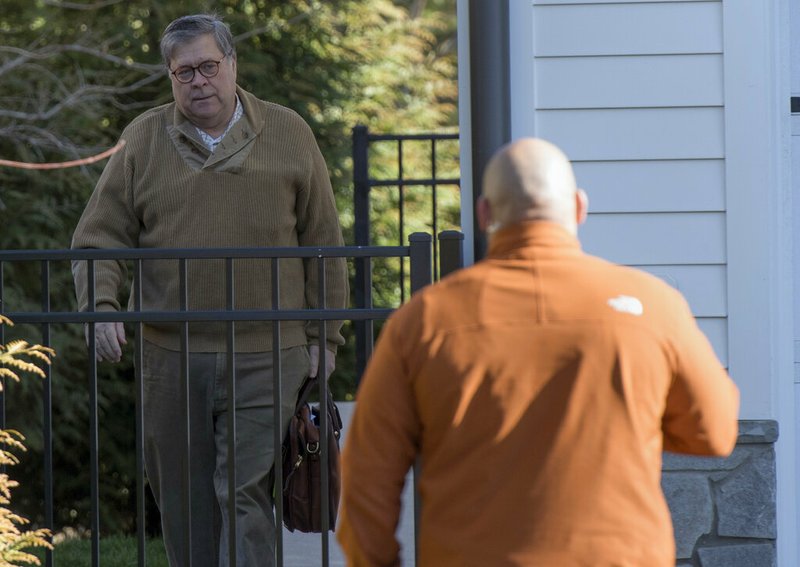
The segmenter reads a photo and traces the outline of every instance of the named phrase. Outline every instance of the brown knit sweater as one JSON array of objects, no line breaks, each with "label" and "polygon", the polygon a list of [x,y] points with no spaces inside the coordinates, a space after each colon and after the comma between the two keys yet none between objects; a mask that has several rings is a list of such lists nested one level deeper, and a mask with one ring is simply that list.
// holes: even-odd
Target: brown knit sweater
[{"label": "brown knit sweater", "polygon": [[[212,154],[202,143],[195,128],[172,103],[152,109],[136,118],[121,134],[127,145],[110,159],[74,232],[72,248],[166,248],[342,246],[343,240],[327,169],[310,128],[293,110],[260,100],[242,89],[237,89],[245,114],[231,129]],[[193,310],[215,310],[226,308],[224,260],[189,260],[188,265],[188,309]],[[142,267],[143,310],[177,310],[179,306],[179,273],[177,260],[144,260]],[[271,309],[271,259],[243,259],[235,261],[235,309]],[[317,263],[292,258],[280,260],[280,307],[286,309],[317,308]],[[118,296],[128,277],[124,262],[96,262],[96,310],[103,311],[120,310]],[[342,259],[326,260],[326,308],[346,308],[348,293],[346,261]],[[272,323],[237,323],[236,347],[241,353],[272,350]],[[190,330],[190,350],[204,352],[225,351],[224,323],[193,323]],[[316,342],[318,324],[290,321],[281,323],[281,348]],[[145,324],[144,338],[163,347],[178,351],[180,342],[175,325]],[[74,262],[73,271],[80,310],[88,309],[86,262]],[[328,349],[343,343],[340,320],[327,324]]]}]

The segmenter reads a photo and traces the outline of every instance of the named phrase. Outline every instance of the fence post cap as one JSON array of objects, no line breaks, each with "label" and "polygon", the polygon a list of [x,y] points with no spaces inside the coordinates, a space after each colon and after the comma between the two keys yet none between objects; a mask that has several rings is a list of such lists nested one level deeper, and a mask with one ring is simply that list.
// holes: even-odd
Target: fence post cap
[{"label": "fence post cap", "polygon": [[438,240],[464,240],[464,236],[463,232],[455,230],[447,230],[445,231],[441,231],[438,236]]},{"label": "fence post cap", "polygon": [[421,232],[416,232],[409,235],[409,242],[432,242],[432,237],[429,233]]}]

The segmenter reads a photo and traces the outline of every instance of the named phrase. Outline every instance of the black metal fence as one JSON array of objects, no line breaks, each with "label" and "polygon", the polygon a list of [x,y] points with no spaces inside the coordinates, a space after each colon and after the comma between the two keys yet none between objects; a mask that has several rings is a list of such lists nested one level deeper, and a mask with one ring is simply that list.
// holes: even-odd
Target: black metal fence
[{"label": "black metal fence", "polygon": [[[354,239],[357,246],[387,243],[374,241],[373,232],[393,233],[401,245],[404,241],[409,221],[428,225],[420,229],[439,235],[444,225],[449,225],[443,232],[451,235],[451,229],[458,229],[460,223],[445,223],[441,213],[440,192],[443,187],[460,193],[460,179],[457,160],[459,135],[455,133],[447,134],[373,134],[364,126],[356,126],[352,130],[354,194]],[[384,227],[377,227],[373,213],[371,195],[376,188],[383,191],[397,189],[397,225],[387,232]],[[357,308],[367,308],[373,306],[374,284],[370,267],[364,258],[355,263],[354,297]],[[356,377],[362,375],[369,357],[373,331],[369,321],[354,323],[356,346]],[[409,215],[407,192],[414,188],[423,188],[429,195],[427,214]],[[404,302],[406,294],[406,262],[400,259],[398,280],[391,284],[399,286],[400,301]],[[437,281],[443,275],[439,269],[440,252],[438,243],[433,241],[433,280]],[[443,164],[442,148],[451,145],[449,159]],[[377,159],[369,159],[379,145],[385,151]],[[384,169],[382,174],[374,169]]]},{"label": "black metal fence", "polygon": [[[392,309],[360,306],[350,309],[328,309],[325,305],[324,283],[326,258],[350,258],[368,269],[372,258],[409,258],[411,291],[415,292],[432,281],[432,239],[430,235],[417,233],[410,236],[408,246],[373,246],[314,248],[56,250],[42,251],[0,251],[0,312],[15,322],[41,326],[41,345],[50,346],[52,324],[88,324],[88,380],[90,457],[88,465],[91,487],[91,513],[90,518],[91,558],[85,564],[99,567],[101,522],[99,488],[101,469],[99,440],[98,383],[94,322],[122,322],[136,325],[135,356],[136,499],[138,567],[145,567],[145,502],[146,490],[143,454],[142,326],[148,322],[172,322],[180,325],[182,358],[188,357],[188,324],[198,322],[225,322],[227,326],[227,384],[229,401],[234,399],[235,326],[239,322],[265,321],[273,324],[273,344],[275,424],[281,423],[280,355],[280,327],[282,321],[307,321],[319,323],[320,344],[325,343],[325,320],[344,320],[367,322],[388,317]],[[198,260],[223,260],[225,264],[227,308],[219,311],[188,310],[185,301],[179,311],[159,312],[142,310],[141,284],[143,260],[176,260],[181,277],[182,295],[186,295],[187,263]],[[234,267],[238,259],[271,259],[272,305],[278,306],[280,260],[286,258],[315,259],[320,278],[319,307],[315,309],[287,310],[283,309],[235,310]],[[126,312],[51,311],[51,263],[80,260],[88,262],[89,305],[94,306],[95,263],[102,260],[123,260],[133,264],[134,310]],[[54,529],[54,483],[63,471],[53,470],[53,406],[52,385],[58,374],[57,359],[52,368],[47,368],[42,400],[43,434],[43,527]],[[5,266],[18,262],[39,263],[41,272],[41,311],[21,311],[4,301]],[[438,273],[446,273],[461,266],[461,233],[440,234],[441,262]],[[228,494],[235,494],[235,409],[231,403],[228,417],[228,469]],[[236,498],[228,498],[230,523],[228,555],[231,567],[236,566]],[[184,385],[179,409],[188,420],[188,365],[184,364],[181,379]],[[323,409],[321,421],[323,471],[328,457],[327,437],[328,417]],[[328,526],[328,478],[322,478],[322,526]],[[322,551],[320,565],[329,565],[329,532],[324,530],[321,536]],[[277,566],[283,566],[284,547],[282,529],[276,531]],[[276,487],[282,485],[281,451],[275,450]],[[185,481],[182,495],[185,513],[190,514],[190,488]],[[0,427],[6,428],[5,398],[0,393]],[[282,526],[283,510],[281,499],[276,498],[276,525]],[[281,446],[283,432],[276,425],[274,443],[276,448]],[[324,400],[328,384],[319,380],[319,397]],[[52,567],[56,552],[47,551],[45,565]],[[188,462],[191,452],[188,435],[183,458]],[[6,342],[4,327],[0,324],[0,345]],[[191,544],[188,532],[182,540],[187,551]],[[324,349],[320,349],[320,369],[324,369]]]}]

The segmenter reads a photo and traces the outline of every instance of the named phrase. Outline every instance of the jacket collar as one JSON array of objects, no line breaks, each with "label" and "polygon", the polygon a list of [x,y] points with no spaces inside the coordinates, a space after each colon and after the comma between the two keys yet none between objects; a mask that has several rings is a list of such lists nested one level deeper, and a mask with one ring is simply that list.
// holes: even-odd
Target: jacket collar
[{"label": "jacket collar", "polygon": [[558,223],[547,221],[536,220],[516,223],[497,230],[491,237],[487,257],[494,258],[526,256],[535,249],[557,249],[561,252],[581,253],[581,248],[579,240]]}]

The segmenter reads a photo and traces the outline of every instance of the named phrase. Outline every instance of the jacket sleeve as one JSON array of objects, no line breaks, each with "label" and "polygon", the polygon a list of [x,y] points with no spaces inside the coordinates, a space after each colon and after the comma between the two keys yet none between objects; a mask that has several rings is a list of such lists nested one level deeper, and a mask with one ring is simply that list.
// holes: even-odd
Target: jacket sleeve
[{"label": "jacket sleeve", "polygon": [[[326,164],[310,129],[306,124],[309,167],[307,184],[298,196],[296,208],[298,227],[298,241],[300,246],[336,247],[344,244],[335,200]],[[333,258],[324,260],[325,270],[325,309],[343,309],[347,307],[349,296],[347,265],[345,258]],[[318,288],[319,278],[318,273],[319,267],[317,259],[307,259],[305,263],[305,294],[307,303],[312,309],[319,306]],[[345,342],[341,332],[343,321],[328,321],[326,325],[326,347],[333,352]],[[317,322],[310,322],[305,329],[311,343],[318,343],[319,329]]]},{"label": "jacket sleeve", "polygon": [[344,445],[342,464],[342,502],[337,530],[337,536],[351,567],[392,567],[400,565],[399,544],[395,537],[401,509],[401,498],[406,476],[417,454],[420,425],[414,401],[412,382],[402,355],[398,322],[391,317],[382,331],[359,388],[355,411]]},{"label": "jacket sleeve", "polygon": [[665,450],[696,455],[727,456],[733,449],[737,440],[738,428],[739,390],[718,360],[709,341],[697,325],[686,302],[681,297],[680,306],[676,309],[677,321],[671,342],[673,353],[673,376],[667,399],[662,425]]},{"label": "jacket sleeve", "polygon": [[[130,146],[126,146],[110,158],[84,210],[73,235],[71,249],[100,248],[125,248],[136,247],[138,243],[139,222],[133,210],[131,191],[131,181],[132,167],[128,162]],[[119,292],[127,281],[127,271],[124,261],[94,261],[96,310],[101,311],[120,311],[120,304],[118,298]],[[72,268],[79,310],[84,311],[88,309],[88,261],[73,261]]]}]

